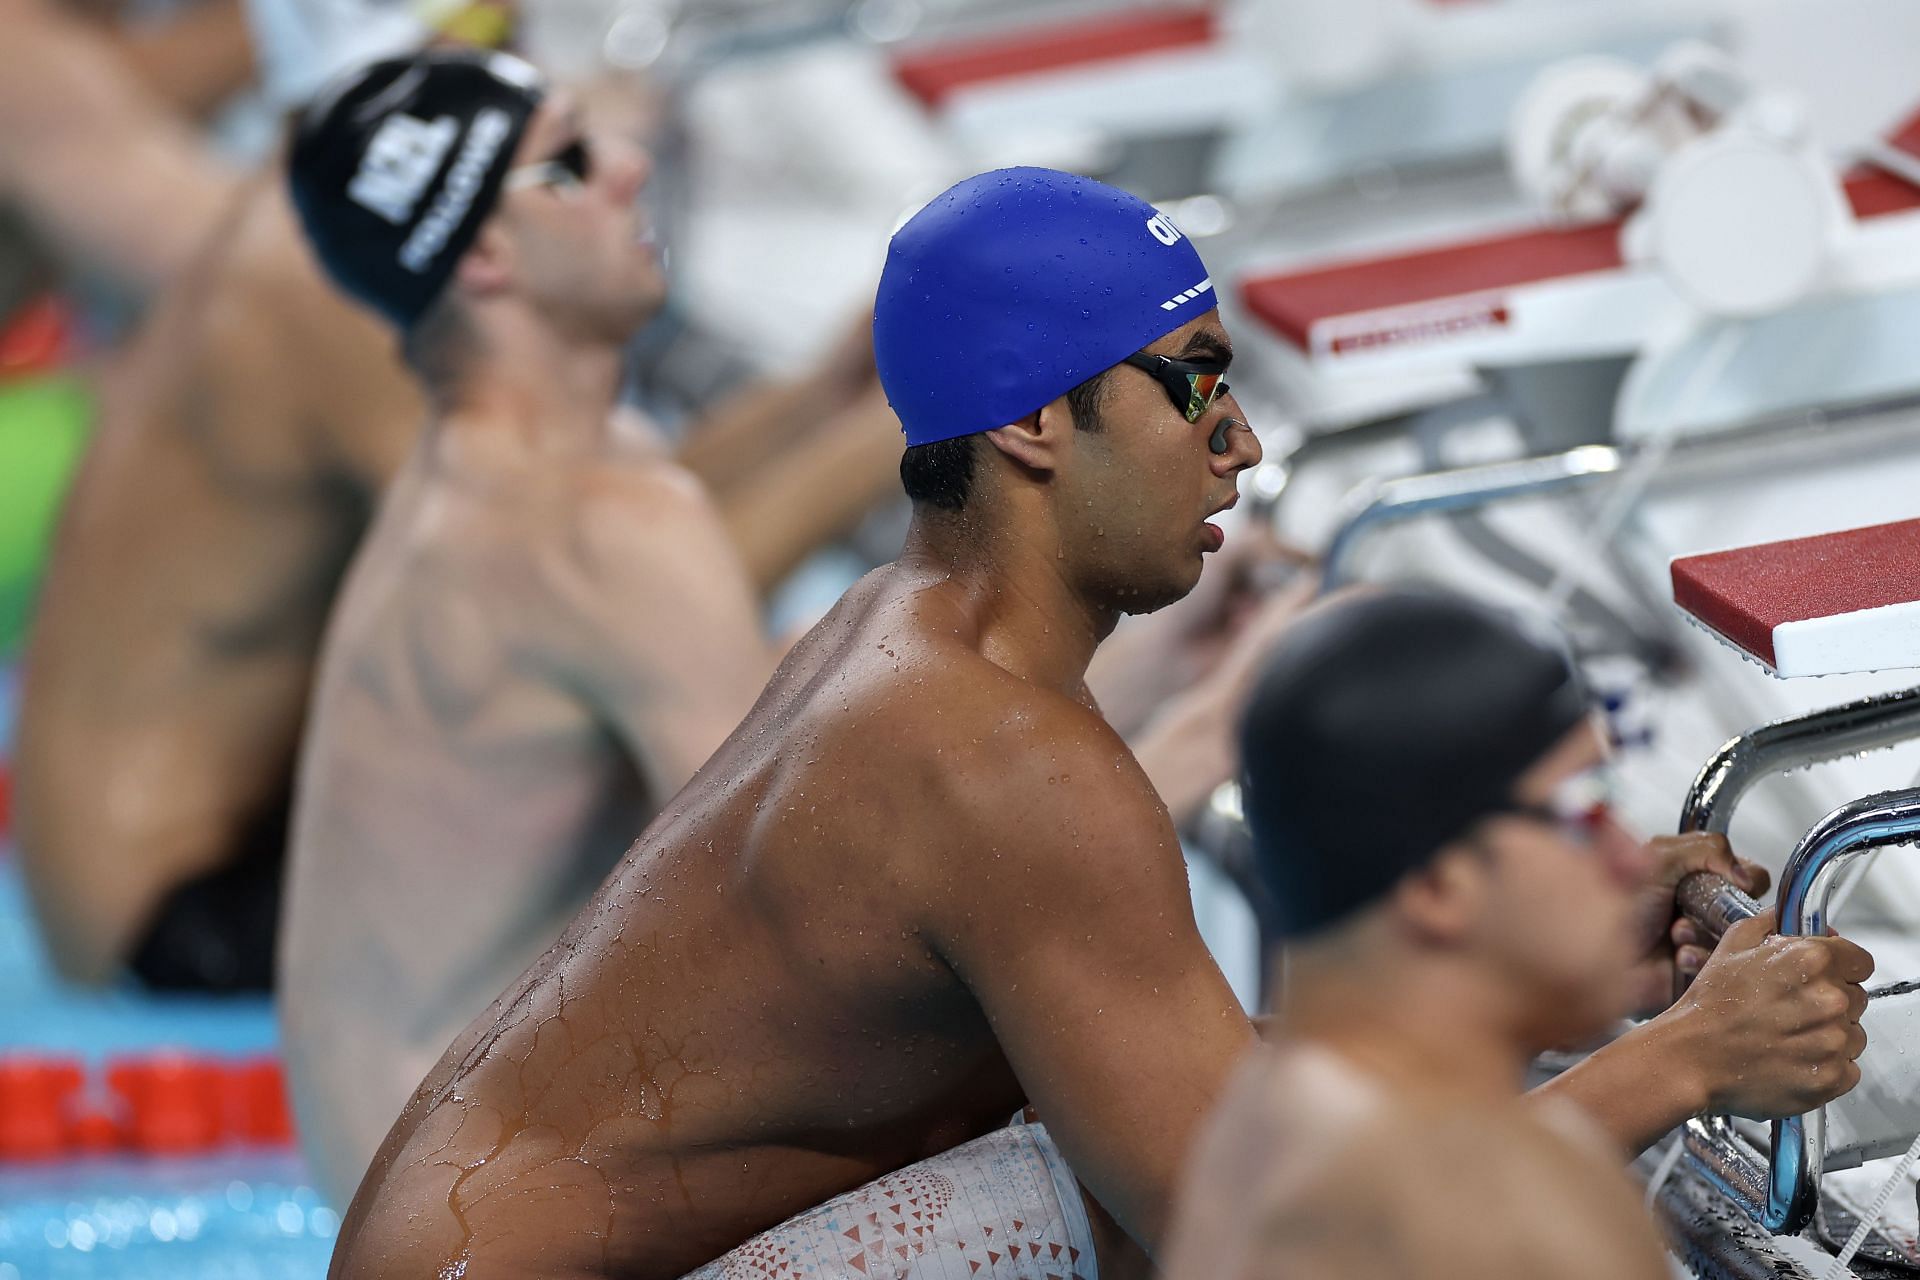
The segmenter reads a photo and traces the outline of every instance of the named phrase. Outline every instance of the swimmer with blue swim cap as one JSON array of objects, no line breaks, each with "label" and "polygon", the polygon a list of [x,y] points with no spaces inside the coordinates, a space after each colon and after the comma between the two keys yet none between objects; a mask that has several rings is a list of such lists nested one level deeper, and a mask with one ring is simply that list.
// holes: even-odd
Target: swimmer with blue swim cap
[{"label": "swimmer with blue swim cap", "polygon": [[[875,305],[878,372],[907,437],[901,472],[916,511],[902,556],[864,577],[791,651],[747,717],[644,832],[556,946],[454,1042],[389,1134],[346,1218],[333,1262],[335,1280],[453,1274],[707,1279],[786,1268],[821,1278],[965,1276],[972,1261],[1002,1277],[1092,1276],[1139,1265],[1161,1248],[1178,1173],[1199,1123],[1255,1032],[1196,929],[1178,837],[1154,784],[1087,690],[1087,663],[1124,613],[1154,610],[1190,592],[1223,536],[1208,520],[1234,503],[1238,475],[1261,456],[1222,382],[1232,353],[1206,267],[1179,228],[1137,197],[1070,174],[1020,168],[975,176],[937,199],[895,235]],[[1031,1104],[1039,1122],[1007,1125]]]},{"label": "swimmer with blue swim cap", "polygon": [[[1191,241],[1169,217],[1135,196],[1090,179],[1038,168],[1011,168],[978,175],[943,193],[909,220],[892,239],[875,304],[875,350],[880,376],[909,445],[900,470],[908,493],[923,511],[966,512],[979,475],[1046,480],[1044,489],[1075,514],[1057,530],[1100,562],[1123,558],[1135,568],[1159,563],[1170,551],[1153,541],[1157,523],[1193,513],[1194,546],[1218,551],[1225,536],[1205,519],[1232,502],[1231,479],[1260,456],[1257,440],[1236,415],[1225,378],[1233,350],[1218,316],[1215,286]],[[1125,583],[1126,612],[1143,612],[1186,593],[1198,574],[1191,546],[1179,571],[1158,582]],[[1126,490],[1123,474],[1156,476],[1163,482],[1124,497],[1126,510],[1107,520],[1105,503]]]}]

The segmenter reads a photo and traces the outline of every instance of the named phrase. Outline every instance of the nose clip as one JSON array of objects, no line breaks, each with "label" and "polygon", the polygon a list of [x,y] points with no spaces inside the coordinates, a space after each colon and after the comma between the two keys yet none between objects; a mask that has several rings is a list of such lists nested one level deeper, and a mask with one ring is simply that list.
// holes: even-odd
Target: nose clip
[{"label": "nose clip", "polygon": [[1224,455],[1228,450],[1228,430],[1235,425],[1251,430],[1244,421],[1231,417],[1223,417],[1209,438],[1209,450],[1216,455]]}]

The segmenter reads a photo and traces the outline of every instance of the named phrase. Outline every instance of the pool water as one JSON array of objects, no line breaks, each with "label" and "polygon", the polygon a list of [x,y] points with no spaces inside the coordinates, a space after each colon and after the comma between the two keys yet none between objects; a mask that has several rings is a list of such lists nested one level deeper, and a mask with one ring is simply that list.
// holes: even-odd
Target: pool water
[{"label": "pool water", "polygon": [[95,1159],[0,1167],[0,1280],[322,1280],[338,1227],[338,1215],[306,1185],[300,1157],[290,1153],[243,1153],[187,1159]]},{"label": "pool water", "polygon": [[[297,1151],[285,1148],[234,1148],[197,1156],[95,1156],[0,1162],[0,1280],[323,1280],[338,1227],[338,1213],[312,1189]],[[168,1049],[221,1057],[249,1057],[276,1051],[277,1033],[270,1001],[257,997],[158,997],[127,987],[94,992],[66,986],[52,971],[27,906],[18,864],[0,833],[0,1054],[43,1053],[72,1057],[95,1073],[109,1057]],[[0,666],[0,766],[8,756],[14,688],[13,672]]]}]

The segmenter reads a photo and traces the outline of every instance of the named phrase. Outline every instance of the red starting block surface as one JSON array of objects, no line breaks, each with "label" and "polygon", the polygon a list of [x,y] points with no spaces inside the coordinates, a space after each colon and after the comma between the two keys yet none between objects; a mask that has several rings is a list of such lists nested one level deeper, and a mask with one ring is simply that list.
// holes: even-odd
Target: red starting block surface
[{"label": "red starting block surface", "polygon": [[893,60],[895,77],[928,107],[937,107],[956,92],[992,81],[1207,45],[1217,38],[1217,18],[1210,9],[1169,10],[1163,7],[1097,15],[1076,21],[1041,25],[975,39],[904,51]]},{"label": "red starting block surface", "polygon": [[[1523,287],[1619,270],[1626,266],[1619,245],[1622,224],[1619,220],[1568,228],[1547,228],[1466,241],[1394,256],[1346,262],[1309,270],[1251,276],[1238,284],[1242,304],[1283,338],[1304,351],[1335,355],[1468,330],[1505,327],[1509,319],[1502,294]],[[1920,187],[1884,170],[1865,166],[1848,175],[1843,189],[1856,217],[1863,220],[1920,210]],[[1890,145],[1920,159],[1920,114],[1916,114],[1888,138]],[[1331,326],[1340,331],[1316,346],[1316,330]],[[1376,316],[1376,322],[1352,327],[1345,322]],[[1444,306],[1444,315],[1424,310]]]},{"label": "red starting block surface", "polygon": [[1920,667],[1920,519],[1916,519],[1675,559],[1670,568],[1675,603],[1724,639],[1783,677]]}]

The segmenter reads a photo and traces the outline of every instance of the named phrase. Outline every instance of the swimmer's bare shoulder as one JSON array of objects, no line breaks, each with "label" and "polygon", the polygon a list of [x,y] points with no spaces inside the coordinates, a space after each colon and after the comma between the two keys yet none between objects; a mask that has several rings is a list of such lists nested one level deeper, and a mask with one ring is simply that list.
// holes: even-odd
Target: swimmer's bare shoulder
[{"label": "swimmer's bare shoulder", "polygon": [[[697,478],[674,462],[643,450],[630,448],[615,451],[568,476],[558,512],[564,527],[555,531],[564,569],[553,584],[581,614],[590,616],[619,603],[623,593],[640,589],[653,601],[719,596],[752,610],[750,587],[716,508]],[[671,618],[654,620],[672,627]]]},{"label": "swimmer's bare shoulder", "polygon": [[1243,1075],[1222,1105],[1197,1153],[1168,1274],[1171,1280],[1250,1280],[1329,1276],[1367,1280],[1459,1280],[1550,1275],[1578,1280],[1658,1280],[1669,1275],[1657,1235],[1624,1171],[1598,1139],[1542,1124],[1537,1110],[1522,1103],[1390,1102],[1344,1133],[1325,1123],[1311,1098],[1282,1094],[1283,1074],[1271,1070]]},{"label": "swimmer's bare shoulder", "polygon": [[203,348],[215,383],[234,382],[249,396],[272,395],[280,410],[246,416],[256,432],[297,450],[297,461],[310,476],[377,490],[400,468],[417,438],[428,408],[392,334],[370,310],[346,297],[326,279],[298,227],[279,165],[253,181],[240,203],[238,219],[210,249],[220,264],[214,292],[200,304],[210,326]]},{"label": "swimmer's bare shoulder", "polygon": [[875,748],[913,776],[895,784],[903,802],[882,819],[890,841],[918,859],[900,868],[916,932],[976,998],[1023,1087],[1085,1184],[1138,1240],[1156,1239],[1190,1138],[1233,1061],[1253,1042],[1250,1024],[1208,954],[1194,924],[1184,862],[1168,813],[1122,740],[1089,704],[1004,667],[935,590],[915,602],[909,636],[875,637],[876,657],[891,666],[899,712],[876,711],[869,722]]},{"label": "swimmer's bare shoulder", "polygon": [[911,770],[914,785],[899,785],[906,820],[924,831],[919,845],[932,855],[922,870],[942,892],[980,893],[994,880],[994,864],[1013,859],[1022,877],[1098,878],[1102,858],[1124,859],[1130,845],[1159,849],[1161,867],[1181,865],[1169,817],[1123,740],[1090,705],[1004,665],[966,611],[937,586],[901,597],[869,618],[857,652],[844,663],[862,690],[843,710],[852,747],[900,776]]},{"label": "swimmer's bare shoulder", "polygon": [[397,343],[369,311],[345,298],[325,279],[301,236],[277,167],[250,179],[191,267],[166,294],[158,322],[147,327],[134,397],[143,404],[172,406],[173,436],[216,457],[217,474],[228,476],[243,494],[263,481],[275,485],[283,506],[290,496],[352,510],[352,523],[362,524],[373,494],[397,471],[417,437],[426,409],[414,380],[401,363]]},{"label": "swimmer's bare shoulder", "polygon": [[563,679],[587,696],[628,744],[655,786],[668,795],[696,770],[746,713],[772,667],[751,585],[716,508],[691,473],[655,454],[635,448],[614,453],[574,476],[573,493],[564,500],[557,546],[529,548],[545,569],[538,575],[556,608],[541,610],[540,660],[555,663]]}]

